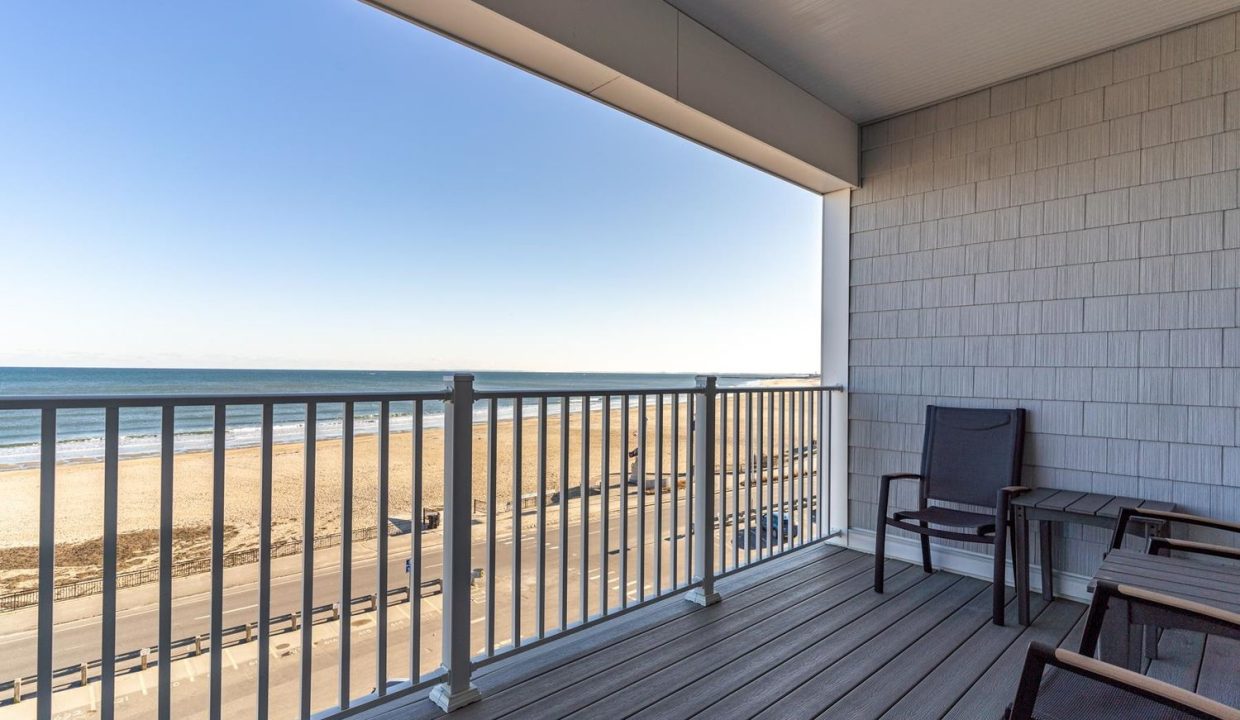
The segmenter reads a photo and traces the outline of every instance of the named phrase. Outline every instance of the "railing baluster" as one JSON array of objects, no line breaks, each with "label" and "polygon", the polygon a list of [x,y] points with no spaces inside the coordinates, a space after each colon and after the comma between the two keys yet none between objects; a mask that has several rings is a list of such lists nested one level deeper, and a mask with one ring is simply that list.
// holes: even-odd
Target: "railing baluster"
[{"label": "railing baluster", "polygon": [[175,406],[164,406],[162,410],[161,427],[161,476],[159,553],[160,559],[158,631],[158,713],[160,720],[168,720],[171,716],[171,642],[173,519],[173,476],[174,468]]},{"label": "railing baluster", "polygon": [[227,406],[215,405],[213,419],[213,465],[211,575],[210,636],[209,640],[210,670],[209,713],[212,720],[222,720],[222,692],[224,573],[226,434]]},{"label": "railing baluster", "polygon": [[352,559],[353,471],[354,429],[354,402],[345,402],[343,408],[342,428],[341,521],[341,572],[340,576],[339,651],[338,680],[338,707],[342,710],[349,708],[351,692],[350,686],[351,640]]},{"label": "railing baluster", "polygon": [[[313,679],[314,557],[317,430],[317,405],[311,402],[306,405],[304,446],[303,451],[303,500],[301,597],[300,612],[301,617],[300,638],[301,643],[299,717],[303,720],[309,720],[311,713],[311,695]],[[213,663],[221,660],[217,642],[213,637],[211,646]],[[213,681],[220,669],[214,663],[212,669]]]},{"label": "railing baluster", "polygon": [[716,476],[718,498],[716,506],[718,519],[717,528],[718,545],[716,562],[717,566],[716,572],[726,571],[726,532],[727,522],[726,513],[727,509],[726,494],[727,487],[728,443],[728,407],[726,394],[718,394],[718,425],[717,429],[718,441],[718,471]]},{"label": "railing baluster", "polygon": [[562,633],[568,626],[568,513],[567,508],[569,457],[569,424],[568,397],[560,397],[560,452],[559,463],[560,475],[558,485],[559,515],[559,557],[558,612],[559,628]]},{"label": "railing baluster", "polygon": [[[820,451],[819,474],[819,483],[822,496],[820,500],[823,508],[820,512],[823,525],[823,536],[827,537],[834,531],[830,525],[831,517],[830,475],[832,471],[833,435],[833,422],[832,418],[833,404],[829,392],[823,392],[820,397],[820,403],[826,405],[827,410],[824,428],[821,407],[819,411],[819,445]],[[822,454],[825,447],[825,465],[822,460]],[[846,415],[841,422],[848,421]],[[843,452],[847,452],[847,448],[843,448]],[[841,482],[847,482],[845,477]]]},{"label": "railing baluster", "polygon": [[646,498],[647,464],[646,450],[647,434],[647,395],[643,393],[639,398],[638,434],[638,469],[637,476],[638,480],[637,489],[638,506],[637,525],[638,544],[637,565],[638,587],[637,597],[639,602],[643,602],[646,597],[646,550],[647,546],[646,527]]},{"label": "railing baluster", "polygon": [[56,409],[44,409],[41,414],[40,477],[39,572],[38,637],[37,660],[37,695],[36,716],[38,720],[52,720],[53,622],[55,543]]},{"label": "railing baluster", "polygon": [[376,676],[376,691],[379,696],[387,695],[388,613],[388,598],[389,540],[388,536],[390,435],[390,402],[386,400],[380,402],[378,436],[378,472],[376,532],[377,557],[376,580],[376,637],[377,641]]},{"label": "railing baluster", "polygon": [[663,463],[663,419],[664,405],[663,396],[660,392],[656,395],[655,440],[655,472],[656,492],[654,522],[654,593],[656,597],[662,594],[662,586],[663,524],[662,520],[663,512],[663,488],[664,484]]},{"label": "railing baluster", "polygon": [[[101,685],[100,711],[102,720],[113,720],[115,709],[116,629],[117,604],[116,599],[118,524],[118,500],[119,408],[110,405],[105,411],[103,538],[102,592]],[[215,650],[213,645],[212,652],[214,658]]]},{"label": "railing baluster", "polygon": [[621,503],[620,516],[619,576],[620,584],[620,606],[627,609],[629,600],[628,583],[628,565],[629,507],[628,488],[632,465],[630,461],[629,436],[630,396],[626,394],[622,398],[621,433],[623,446],[622,455],[622,477],[620,487],[620,499]]},{"label": "railing baluster", "polygon": [[512,477],[512,566],[511,570],[512,582],[512,646],[516,648],[521,646],[521,593],[522,589],[521,570],[523,498],[522,465],[523,401],[521,397],[515,397],[513,401],[513,441],[512,454],[513,460]]},{"label": "railing baluster", "polygon": [[[736,393],[732,395],[732,570],[740,568],[740,550],[737,546],[737,530],[740,526],[740,394]],[[724,403],[728,402],[727,395],[724,395]]]},{"label": "railing baluster", "polygon": [[686,529],[685,536],[686,568],[685,572],[686,584],[691,584],[694,576],[695,549],[694,542],[694,487],[696,483],[695,460],[695,424],[697,395],[689,392],[686,396],[686,480],[685,507]]},{"label": "railing baluster", "polygon": [[580,487],[580,543],[579,552],[580,556],[579,601],[581,622],[586,623],[589,618],[588,593],[589,587],[589,508],[590,428],[591,422],[590,397],[585,395],[582,399],[581,413],[580,454],[580,468],[581,472]]},{"label": "railing baluster", "polygon": [[[788,394],[789,411],[788,416],[788,458],[789,512],[791,516],[790,526],[796,525],[798,537],[801,531],[799,523],[799,504],[800,496],[798,488],[798,450],[796,429],[798,425],[796,421],[798,410],[798,393],[791,390]],[[797,538],[791,536],[789,540],[790,547],[794,548],[798,545]]]},{"label": "railing baluster", "polygon": [[670,417],[671,423],[670,474],[671,480],[670,515],[671,535],[670,571],[672,588],[677,590],[681,585],[678,573],[678,557],[681,545],[680,540],[679,485],[679,434],[680,430],[679,415],[680,406],[679,393],[673,393]]},{"label": "railing baluster", "polygon": [[788,392],[780,391],[779,396],[779,412],[780,416],[779,427],[779,474],[780,482],[779,486],[780,540],[780,552],[787,551],[790,540],[791,528],[785,525],[785,517],[790,524],[792,516],[789,506],[789,496],[790,492],[788,475],[790,454],[788,447],[787,421],[788,415]]},{"label": "railing baluster", "polygon": [[695,447],[696,453],[694,465],[697,479],[702,483],[698,490],[693,515],[695,532],[702,535],[695,547],[696,553],[695,566],[701,574],[693,580],[698,584],[686,596],[687,600],[705,606],[719,602],[719,596],[714,589],[714,561],[713,554],[714,510],[715,445],[714,440],[715,428],[716,377],[710,376],[697,378],[698,389],[694,421]]},{"label": "railing baluster", "polygon": [[432,689],[430,699],[444,711],[449,712],[480,699],[479,691],[471,681],[471,619],[470,615],[471,551],[472,441],[474,392],[472,375],[459,374],[446,378],[450,384],[450,401],[445,404],[444,467],[444,507],[445,523],[443,546],[444,589],[443,614],[443,658],[446,674],[443,682]]},{"label": "railing baluster", "polygon": [[[799,501],[798,484],[799,478],[798,471],[796,421],[798,410],[797,399],[799,394],[794,391],[787,394],[788,406],[788,438],[787,463],[789,506],[788,513],[790,517],[789,528],[796,527],[798,538],[802,530],[799,521]],[[794,547],[798,546],[797,537],[788,537],[789,547]]]},{"label": "railing baluster", "polygon": [[745,526],[744,535],[746,547],[746,563],[752,563],[754,551],[753,544],[757,534],[753,528],[754,509],[755,499],[753,494],[754,490],[754,479],[753,468],[755,463],[754,450],[754,406],[752,393],[746,393],[746,482],[745,505]]},{"label": "railing baluster", "polygon": [[808,431],[810,431],[810,483],[816,496],[813,506],[813,522],[816,532],[815,539],[820,540],[827,537],[826,529],[823,525],[822,518],[822,509],[828,500],[822,493],[822,436],[818,434],[818,417],[822,412],[822,396],[817,393],[810,393],[810,419],[808,419]]},{"label": "railing baluster", "polygon": [[409,596],[411,605],[410,620],[410,638],[409,660],[411,681],[417,683],[421,677],[421,649],[422,621],[421,606],[423,508],[423,400],[415,400],[413,409],[411,449],[412,458],[411,507],[411,519]]},{"label": "railing baluster", "polygon": [[768,556],[769,548],[769,534],[768,523],[764,520],[768,505],[768,489],[767,476],[769,469],[769,462],[765,460],[766,450],[766,445],[764,419],[765,415],[765,392],[757,392],[756,397],[756,433],[757,455],[756,460],[758,472],[757,485],[757,500],[758,506],[755,515],[756,526],[754,535],[754,539],[758,547],[758,553],[759,559],[764,559]]},{"label": "railing baluster", "polygon": [[775,556],[778,542],[776,525],[778,512],[776,440],[777,425],[776,420],[777,392],[770,392],[768,402],[768,455],[767,464],[768,504],[766,509],[767,515],[767,536],[768,540],[767,557]]},{"label": "railing baluster", "polygon": [[601,432],[600,509],[599,588],[600,616],[608,615],[609,597],[609,584],[610,514],[610,457],[611,445],[610,441],[611,427],[611,395],[604,395],[602,399]]},{"label": "railing baluster", "polygon": [[537,448],[538,455],[537,462],[538,487],[537,492],[537,526],[536,531],[538,548],[536,598],[537,609],[536,618],[536,628],[538,640],[545,638],[546,592],[546,558],[547,554],[546,535],[547,438],[548,399],[542,396],[539,400]]},{"label": "railing baluster", "polygon": [[262,406],[261,448],[260,513],[258,612],[258,642],[257,717],[261,720],[268,718],[270,666],[271,572],[271,546],[273,459],[273,404],[267,403]]},{"label": "railing baluster", "polygon": [[797,419],[797,423],[800,427],[799,433],[801,437],[801,448],[797,453],[797,458],[801,463],[801,545],[805,544],[805,535],[808,531],[808,521],[813,519],[810,515],[813,504],[813,486],[810,479],[810,473],[813,469],[810,451],[810,439],[805,431],[805,421],[811,402],[810,393],[801,392],[801,413]]},{"label": "railing baluster", "polygon": [[485,654],[489,657],[494,655],[495,639],[495,587],[496,549],[497,455],[498,413],[498,399],[492,397],[488,404],[487,435],[486,500],[486,555],[485,578]]}]

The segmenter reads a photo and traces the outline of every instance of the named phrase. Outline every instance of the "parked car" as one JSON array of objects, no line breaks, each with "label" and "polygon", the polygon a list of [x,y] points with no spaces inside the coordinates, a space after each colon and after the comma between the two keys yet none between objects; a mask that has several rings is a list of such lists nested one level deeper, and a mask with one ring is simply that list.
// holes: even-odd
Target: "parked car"
[{"label": "parked car", "polygon": [[739,548],[760,548],[765,547],[769,544],[781,544],[797,537],[799,530],[789,514],[783,513],[778,514],[766,513],[759,516],[756,524],[751,525],[747,528],[738,529],[736,537],[736,543]]}]

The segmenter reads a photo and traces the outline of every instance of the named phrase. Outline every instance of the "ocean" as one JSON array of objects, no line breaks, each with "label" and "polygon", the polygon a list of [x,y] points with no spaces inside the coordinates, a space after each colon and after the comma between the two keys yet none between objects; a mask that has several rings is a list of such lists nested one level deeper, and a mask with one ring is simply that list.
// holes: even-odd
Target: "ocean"
[{"label": "ocean", "polygon": [[[23,368],[0,368],[0,396],[93,395],[152,395],[398,392],[440,391],[445,387],[443,371],[226,370],[211,369]],[[475,372],[475,385],[478,390],[572,390],[606,388],[626,389],[694,387],[692,374]],[[82,462],[103,458],[103,410],[62,410],[57,413],[58,462]],[[36,466],[39,458],[39,415],[37,411],[0,411],[0,468]],[[120,456],[129,457],[159,454],[161,411],[156,408],[127,408],[120,411]],[[212,448],[213,408],[207,406],[177,408],[174,448],[178,453]],[[229,406],[226,426],[228,448],[257,445],[260,440],[260,406]],[[276,443],[300,441],[304,436],[305,406],[277,405],[274,409],[274,438]],[[322,440],[341,436],[343,406],[337,403],[318,406],[317,436]],[[379,409],[377,402],[355,406],[355,433],[375,433]],[[412,428],[412,402],[391,405],[391,428],[395,433]],[[437,401],[424,404],[425,427],[442,427],[443,405]],[[770,376],[749,375],[720,378],[721,386],[749,385]],[[496,410],[501,418],[511,418],[511,402],[503,402]],[[486,408],[480,402],[475,408],[476,421],[485,419]],[[536,404],[526,403],[523,416],[536,412]],[[559,412],[558,401],[551,400],[549,411]]]}]

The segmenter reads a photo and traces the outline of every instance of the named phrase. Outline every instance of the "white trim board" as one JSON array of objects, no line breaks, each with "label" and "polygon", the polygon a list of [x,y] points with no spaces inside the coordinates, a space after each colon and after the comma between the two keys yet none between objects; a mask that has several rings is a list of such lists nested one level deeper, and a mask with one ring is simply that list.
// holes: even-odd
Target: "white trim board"
[{"label": "white trim board", "polygon": [[[942,569],[988,581],[992,580],[993,564],[991,556],[984,553],[947,546],[932,544],[931,556],[935,569]],[[1056,570],[1054,573],[1056,596],[1087,603],[1093,598],[1087,588],[1091,578],[1083,575]],[[921,562],[921,547],[919,541],[889,534],[886,540],[886,553],[888,558],[906,561],[919,566]],[[874,554],[874,531],[855,528],[851,528],[844,538],[838,538],[832,542],[866,554]],[[1030,565],[1031,592],[1041,592],[1041,568],[1037,565]],[[1006,581],[1008,585],[1014,585],[1013,563],[1009,557],[1007,564]]]}]

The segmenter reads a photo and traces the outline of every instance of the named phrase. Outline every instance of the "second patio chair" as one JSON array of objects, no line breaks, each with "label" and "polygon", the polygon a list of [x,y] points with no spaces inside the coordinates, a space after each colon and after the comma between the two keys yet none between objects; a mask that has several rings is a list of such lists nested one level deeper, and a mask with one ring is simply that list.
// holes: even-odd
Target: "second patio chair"
[{"label": "second patio chair", "polygon": [[1098,581],[1087,617],[1079,653],[1035,642],[1030,644],[1013,703],[1004,717],[1010,720],[1126,720],[1132,718],[1234,720],[1240,720],[1240,710],[1181,688],[1093,658],[1100,639],[1106,632],[1105,620],[1115,614],[1126,615],[1128,607],[1137,606],[1158,611],[1163,617],[1177,616],[1191,626],[1226,630],[1231,637],[1240,632],[1240,615],[1184,599],[1106,581]]},{"label": "second patio chair", "polygon": [[[994,551],[993,622],[1001,626],[1004,621],[1004,596],[1006,553],[1005,537],[1009,534],[1009,503],[1011,496],[1026,489],[1021,486],[1021,476],[1025,415],[1024,409],[982,409],[927,406],[921,472],[884,475],[881,479],[875,543],[875,591],[882,593],[887,525],[920,534],[923,565],[926,572],[931,572],[930,537],[992,545]],[[888,517],[891,482],[897,479],[915,479],[919,483],[918,509],[896,512]],[[994,508],[984,513],[933,505],[929,501],[944,502]]]}]

